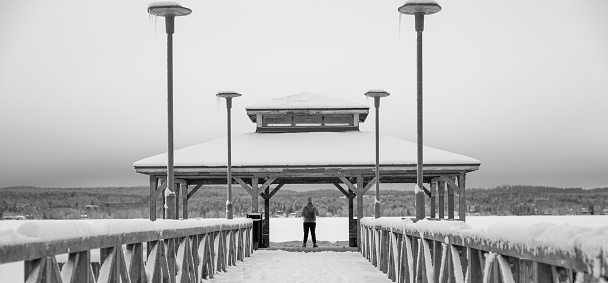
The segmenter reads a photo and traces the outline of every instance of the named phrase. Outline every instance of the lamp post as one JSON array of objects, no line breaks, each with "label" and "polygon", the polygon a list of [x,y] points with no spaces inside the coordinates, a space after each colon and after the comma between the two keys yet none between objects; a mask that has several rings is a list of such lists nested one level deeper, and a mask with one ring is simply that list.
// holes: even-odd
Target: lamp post
[{"label": "lamp post", "polygon": [[168,209],[165,217],[170,219],[174,218],[177,219],[179,215],[175,215],[175,207],[174,172],[174,156],[173,133],[173,57],[172,38],[174,31],[174,20],[176,16],[185,16],[191,14],[191,10],[173,2],[160,2],[150,4],[147,11],[150,15],[165,17],[167,40],[167,89],[168,93],[167,100],[168,109],[167,113],[168,121],[168,153],[167,176],[167,188],[171,191],[167,196]]},{"label": "lamp post", "polygon": [[226,99],[227,117],[227,191],[226,214],[226,219],[233,219],[232,189],[231,186],[232,182],[231,171],[231,118],[232,98],[243,96],[241,94],[234,92],[220,92],[215,96],[221,97]]},{"label": "lamp post", "polygon": [[403,14],[415,16],[415,29],[417,33],[417,183],[415,191],[416,197],[416,219],[425,219],[425,198],[423,188],[423,129],[422,118],[423,116],[422,97],[422,32],[424,29],[424,16],[436,13],[441,10],[441,6],[436,1],[430,0],[408,0],[404,5],[398,8],[398,11]]},{"label": "lamp post", "polygon": [[374,208],[375,214],[375,218],[380,218],[381,214],[380,197],[379,186],[380,182],[379,167],[379,116],[380,98],[389,96],[390,94],[382,90],[371,90],[367,92],[366,91],[365,96],[374,98],[375,114],[375,144],[376,148],[375,165],[375,172],[376,184]]}]

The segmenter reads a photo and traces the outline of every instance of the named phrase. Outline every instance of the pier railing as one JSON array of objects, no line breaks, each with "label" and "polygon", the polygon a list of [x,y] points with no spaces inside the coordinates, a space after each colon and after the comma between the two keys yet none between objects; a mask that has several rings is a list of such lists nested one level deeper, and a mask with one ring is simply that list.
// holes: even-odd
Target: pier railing
[{"label": "pier railing", "polygon": [[424,220],[414,223],[410,219],[388,218],[372,219],[366,218],[361,221],[362,241],[362,255],[395,282],[455,282],[459,283],[516,282],[554,283],[563,282],[608,282],[608,226],[596,229],[559,225],[542,224],[538,225],[518,225],[496,224],[484,229],[473,229],[463,222],[455,221],[436,221]]},{"label": "pier railing", "polygon": [[159,220],[154,222],[143,220],[98,220],[90,223],[85,221],[39,221],[23,224],[11,235],[6,232],[0,238],[0,264],[21,261],[25,264],[25,282],[199,282],[203,279],[212,278],[218,271],[226,271],[227,266],[232,266],[250,256],[253,250],[252,239],[252,221],[248,219]]}]

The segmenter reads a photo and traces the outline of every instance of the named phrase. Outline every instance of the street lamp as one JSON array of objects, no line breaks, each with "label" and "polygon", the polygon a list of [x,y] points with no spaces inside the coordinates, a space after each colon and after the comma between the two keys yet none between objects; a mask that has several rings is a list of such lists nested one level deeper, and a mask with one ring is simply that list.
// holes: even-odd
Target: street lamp
[{"label": "street lamp", "polygon": [[173,69],[172,38],[174,31],[174,20],[176,16],[185,16],[191,14],[191,10],[181,6],[177,3],[173,2],[159,2],[150,4],[147,11],[150,15],[165,17],[167,40],[167,86],[168,94],[167,98],[168,112],[168,154],[167,177],[167,188],[171,191],[167,197],[167,201],[169,208],[165,217],[169,219],[173,218],[177,219],[179,215],[175,215],[175,209],[174,178],[174,156],[173,133]]},{"label": "street lamp", "polygon": [[367,92],[366,91],[365,96],[374,98],[375,114],[375,137],[376,151],[375,170],[376,184],[374,208],[375,214],[375,218],[380,218],[381,214],[380,197],[379,186],[380,182],[379,169],[379,116],[380,98],[389,96],[390,94],[382,90],[371,90]]},{"label": "street lamp", "polygon": [[421,219],[425,218],[425,198],[423,188],[423,147],[422,106],[422,32],[424,28],[424,15],[428,15],[436,13],[441,10],[441,6],[436,1],[430,0],[408,0],[404,5],[398,8],[399,13],[415,16],[415,29],[417,33],[417,183],[415,191],[416,197],[416,219]]},{"label": "street lamp", "polygon": [[231,172],[231,118],[232,98],[243,96],[241,94],[234,92],[229,91],[227,92],[221,92],[217,93],[216,97],[221,97],[226,99],[227,117],[227,191],[226,214],[226,219],[233,219],[232,189],[231,188],[232,181]]}]

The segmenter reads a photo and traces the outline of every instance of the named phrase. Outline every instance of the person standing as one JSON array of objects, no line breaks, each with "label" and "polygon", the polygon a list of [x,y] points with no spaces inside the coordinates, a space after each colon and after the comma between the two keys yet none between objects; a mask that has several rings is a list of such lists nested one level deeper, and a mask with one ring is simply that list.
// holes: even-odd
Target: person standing
[{"label": "person standing", "polygon": [[303,246],[301,247],[305,247],[308,239],[308,231],[310,231],[312,237],[313,247],[318,247],[316,243],[316,217],[319,213],[317,209],[312,202],[312,197],[308,197],[308,203],[303,209],[301,214],[303,218],[303,227],[304,233]]}]

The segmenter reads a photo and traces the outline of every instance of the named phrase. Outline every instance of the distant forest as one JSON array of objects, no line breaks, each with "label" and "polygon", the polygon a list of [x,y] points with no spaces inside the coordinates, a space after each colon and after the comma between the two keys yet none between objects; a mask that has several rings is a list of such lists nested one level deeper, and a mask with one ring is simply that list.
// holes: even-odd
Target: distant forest
[{"label": "distant forest", "polygon": [[[118,218],[149,218],[148,187],[65,188],[8,187],[0,189],[0,218],[9,219],[21,218],[38,219]],[[608,214],[608,187],[585,190],[578,188],[564,188],[517,185],[505,185],[488,189],[466,189],[467,209],[470,215],[555,215]],[[282,189],[270,201],[270,212],[273,217],[289,217],[291,213],[299,214],[309,196],[313,197],[322,217],[341,216],[348,216],[348,201],[339,190],[333,189],[298,192]],[[189,218],[206,218],[225,217],[226,186],[204,186],[189,200]],[[381,190],[382,216],[410,216],[415,214],[413,190]],[[233,190],[233,201],[235,216],[244,218],[251,209],[251,197],[237,185]],[[364,216],[373,216],[374,189],[364,195]],[[162,201],[159,197],[157,215],[161,215]],[[260,213],[264,208],[263,200],[260,196],[259,201]],[[427,216],[430,207],[427,197]],[[353,206],[356,213],[356,200]]]}]

